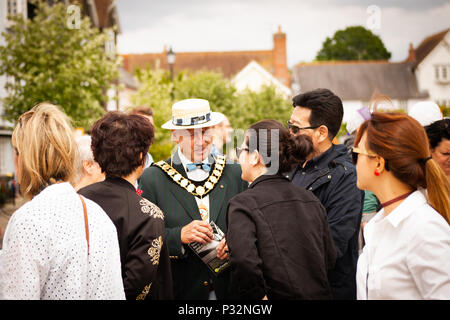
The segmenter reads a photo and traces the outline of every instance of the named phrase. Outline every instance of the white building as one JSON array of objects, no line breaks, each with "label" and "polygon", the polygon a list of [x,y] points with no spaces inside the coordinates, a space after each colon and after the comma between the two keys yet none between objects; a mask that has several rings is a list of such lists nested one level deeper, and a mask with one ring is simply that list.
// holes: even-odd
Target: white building
[{"label": "white building", "polygon": [[251,61],[251,62],[235,75],[232,79],[232,82],[239,92],[248,89],[257,92],[264,86],[274,86],[277,92],[282,95],[286,98],[290,98],[291,94],[291,89],[286,86],[279,80],[255,61]]},{"label": "white building", "polygon": [[416,75],[419,88],[422,91],[427,91],[431,100],[435,101],[438,105],[443,106],[450,107],[450,28],[432,35],[423,40],[416,49],[410,46],[409,56],[407,60],[413,64],[414,71]]}]

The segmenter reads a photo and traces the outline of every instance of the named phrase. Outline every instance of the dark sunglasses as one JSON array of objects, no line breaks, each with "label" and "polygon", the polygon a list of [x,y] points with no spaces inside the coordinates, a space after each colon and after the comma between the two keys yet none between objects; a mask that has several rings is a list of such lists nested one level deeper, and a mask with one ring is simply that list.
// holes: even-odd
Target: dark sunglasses
[{"label": "dark sunglasses", "polygon": [[243,152],[241,151],[249,151],[249,148],[242,148],[236,147],[236,157],[239,158],[241,153]]},{"label": "dark sunglasses", "polygon": [[294,125],[289,121],[287,121],[287,125],[289,130],[294,134],[296,134],[301,130],[311,129],[315,129],[319,127],[320,126],[313,126],[303,127],[299,127],[295,125]]},{"label": "dark sunglasses", "polygon": [[366,155],[367,156],[371,158],[373,158],[377,156],[376,154],[368,152],[368,151],[355,147],[353,147],[352,150],[351,154],[352,156],[352,160],[355,165],[357,164],[358,156],[360,154]]},{"label": "dark sunglasses", "polygon": [[[363,154],[371,158],[375,158],[377,155],[361,149],[354,147],[353,146],[351,154],[354,165],[356,165],[358,160],[358,156],[359,154]],[[385,161],[385,169],[390,172],[389,161],[388,159],[384,159]]]}]

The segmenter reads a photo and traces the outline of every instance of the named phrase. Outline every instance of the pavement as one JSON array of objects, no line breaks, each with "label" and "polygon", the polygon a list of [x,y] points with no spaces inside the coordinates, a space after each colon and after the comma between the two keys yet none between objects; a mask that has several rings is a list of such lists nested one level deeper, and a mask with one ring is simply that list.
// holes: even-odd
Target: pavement
[{"label": "pavement", "polygon": [[0,208],[0,249],[2,248],[3,238],[4,233],[9,220],[13,213],[19,208],[26,202],[25,198],[21,196],[17,196],[15,202],[16,203],[10,202],[8,202],[1,207]]}]

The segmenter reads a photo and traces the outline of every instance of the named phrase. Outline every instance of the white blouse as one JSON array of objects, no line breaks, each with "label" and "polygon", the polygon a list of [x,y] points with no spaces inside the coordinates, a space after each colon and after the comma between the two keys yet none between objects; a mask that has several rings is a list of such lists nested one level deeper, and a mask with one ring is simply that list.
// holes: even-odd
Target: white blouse
[{"label": "white blouse", "polygon": [[49,186],[14,213],[9,222],[4,235],[3,249],[0,253],[0,299],[97,299],[125,299],[121,272],[120,255],[116,228],[105,212],[96,203],[84,198],[87,209],[89,232],[89,256],[87,250],[84,214],[81,199],[69,183],[60,183]]},{"label": "white blouse", "polygon": [[395,299],[409,300],[430,299],[450,299],[450,227],[443,217],[428,204],[425,195],[420,191],[416,191],[407,198],[387,216],[384,216],[384,209],[380,210],[372,220],[365,226],[364,231],[365,246],[359,258],[357,268],[357,299],[382,299],[386,300]]}]

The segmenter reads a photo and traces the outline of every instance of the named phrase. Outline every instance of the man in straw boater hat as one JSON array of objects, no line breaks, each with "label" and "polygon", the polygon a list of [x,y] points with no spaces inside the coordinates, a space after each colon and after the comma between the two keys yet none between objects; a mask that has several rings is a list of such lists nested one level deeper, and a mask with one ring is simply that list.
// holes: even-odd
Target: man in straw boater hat
[{"label": "man in straw boater hat", "polygon": [[139,188],[143,191],[142,195],[160,208],[165,214],[166,235],[171,261],[175,299],[226,299],[228,290],[229,274],[228,269],[211,271],[188,244],[212,244],[213,232],[210,222],[214,222],[226,234],[226,218],[227,204],[232,197],[247,188],[247,183],[242,180],[240,165],[227,163],[224,156],[219,155],[211,156],[213,127],[223,120],[223,115],[210,110],[209,101],[201,99],[184,99],[172,105],[172,119],[161,127],[172,131],[172,140],[179,146],[169,159],[155,163],[145,171],[140,180]]}]

